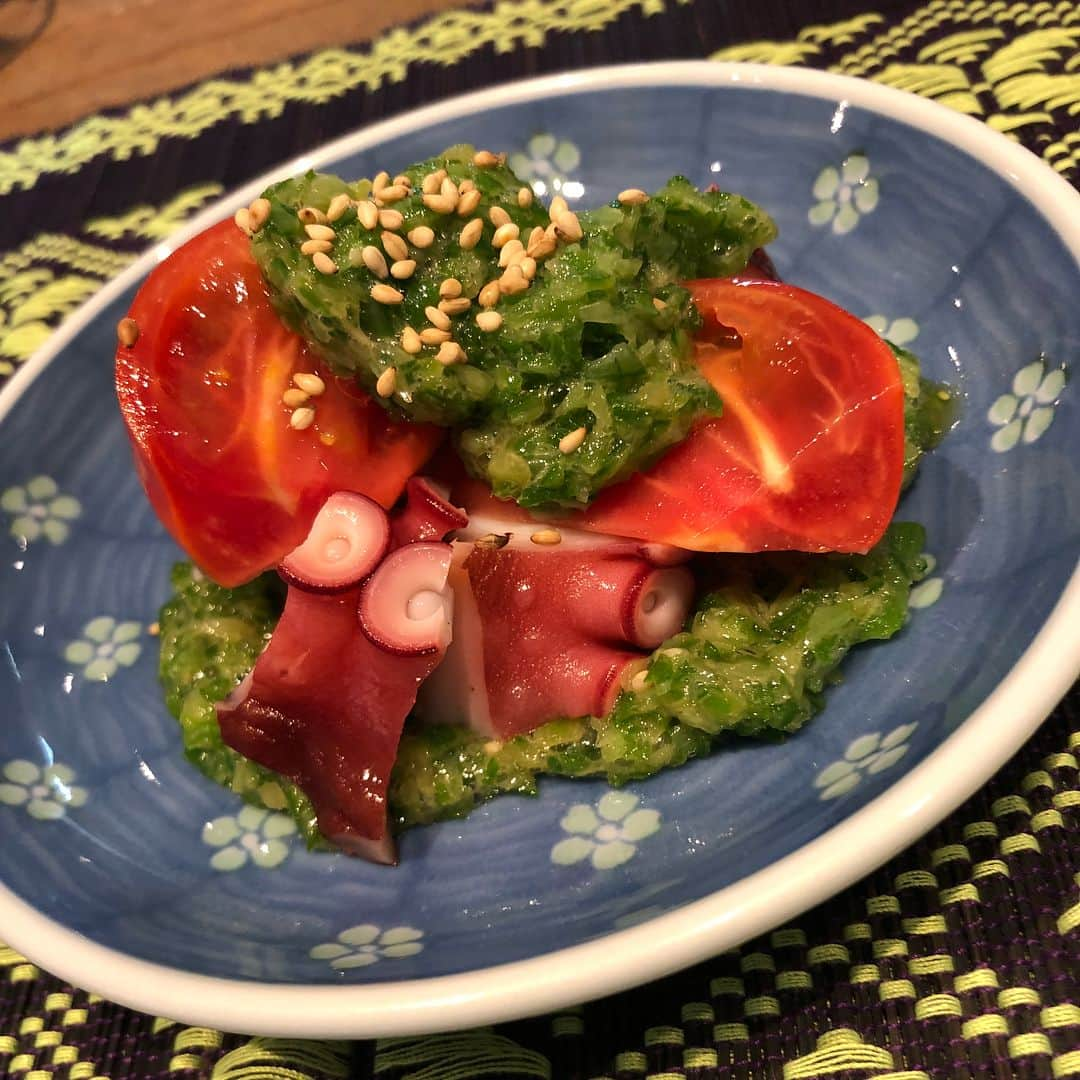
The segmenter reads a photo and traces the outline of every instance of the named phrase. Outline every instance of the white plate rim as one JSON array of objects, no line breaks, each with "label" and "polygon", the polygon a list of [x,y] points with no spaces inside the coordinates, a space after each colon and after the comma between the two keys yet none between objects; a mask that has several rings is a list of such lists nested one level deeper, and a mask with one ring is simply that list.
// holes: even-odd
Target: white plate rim
[{"label": "white plate rim", "polygon": [[[191,1024],[250,1034],[316,1038],[365,1038],[431,1033],[509,1020],[583,1002],[670,974],[757,936],[808,910],[877,868],[929,830],[971,795],[1018,750],[1070,688],[1080,668],[1080,566],[1037,635],[1000,684],[937,750],[873,801],[819,837],[767,867],[701,899],[639,925],[537,957],[453,975],[361,985],[270,984],[195,974],[136,958],[97,943],[42,914],[0,883],[0,926],[5,942],[59,978],[127,1007]],[[884,85],[806,68],[706,61],[677,61],[611,66],[499,85],[450,99],[365,128],[283,164],[213,204],[166,241],[155,245],[72,315],[0,391],[0,422],[44,367],[110,303],[189,238],[258,195],[268,183],[420,128],[466,114],[552,95],[644,86],[742,86],[841,101],[892,118],[946,140],[996,172],[1035,206],[1080,264],[1080,194],[1032,153],[978,121],[926,99]]]}]

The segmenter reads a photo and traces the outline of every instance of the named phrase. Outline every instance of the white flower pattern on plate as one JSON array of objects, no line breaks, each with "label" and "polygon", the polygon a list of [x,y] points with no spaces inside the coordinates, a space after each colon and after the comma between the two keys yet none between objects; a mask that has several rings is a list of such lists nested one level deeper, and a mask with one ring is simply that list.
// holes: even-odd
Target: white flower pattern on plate
[{"label": "white flower pattern on plate", "polygon": [[570,865],[589,859],[596,870],[606,870],[622,865],[635,855],[638,842],[656,833],[660,827],[660,813],[651,809],[636,809],[640,798],[627,792],[612,791],[602,796],[594,808],[586,804],[577,804],[571,807],[560,822],[562,829],[571,835],[555,844],[551,852],[551,861],[558,865]]},{"label": "white flower pattern on plate", "polygon": [[915,320],[908,317],[901,317],[891,320],[883,314],[872,314],[863,320],[883,338],[898,346],[904,347],[911,343],[918,336],[920,329],[919,325]]},{"label": "white flower pattern on plate", "polygon": [[119,622],[111,616],[100,616],[93,619],[84,626],[81,639],[71,642],[65,649],[63,655],[66,661],[81,668],[86,679],[92,681],[106,681],[116,673],[119,667],[129,667],[134,664],[141,652],[141,646],[137,639],[142,635],[142,624],[134,621]]},{"label": "white flower pattern on plate", "polygon": [[827,166],[819,174],[812,187],[813,197],[819,201],[808,211],[808,219],[812,225],[820,227],[831,223],[831,230],[838,235],[843,235],[855,228],[861,217],[872,212],[879,203],[879,183],[870,173],[870,163],[865,154],[855,152],[846,157],[839,168]]},{"label": "white flower pattern on plate", "polygon": [[328,961],[331,967],[340,970],[372,965],[382,959],[398,959],[419,954],[423,949],[422,939],[423,932],[412,927],[400,926],[381,931],[379,927],[371,924],[362,924],[350,928],[339,934],[334,942],[317,945],[310,950],[309,954],[312,959]]},{"label": "white flower pattern on plate", "polygon": [[824,800],[836,798],[854,789],[865,775],[877,774],[893,766],[907,753],[909,739],[918,726],[917,721],[896,728],[884,736],[877,732],[859,736],[850,743],[842,759],[827,766],[814,779],[814,787],[820,790],[819,799]]},{"label": "white flower pattern on plate", "polygon": [[510,155],[508,165],[520,178],[529,182],[537,195],[558,194],[571,179],[572,172],[580,165],[581,157],[578,147],[568,140],[558,138],[553,134],[542,132],[534,135],[529,139],[524,152],[517,152]]},{"label": "white flower pattern on plate", "polygon": [[65,764],[57,763],[41,767],[25,759],[15,759],[7,762],[2,771],[4,781],[0,783],[0,803],[12,806],[25,806],[27,813],[39,820],[56,820],[64,817],[68,809],[84,806],[88,797],[86,790],[73,784],[77,774]]},{"label": "white flower pattern on plate", "polygon": [[210,858],[210,864],[215,870],[226,872],[238,870],[250,861],[258,867],[265,869],[277,867],[287,859],[290,852],[291,840],[297,830],[294,821],[286,815],[248,805],[235,815],[221,816],[205,824],[202,831],[202,839],[205,844],[220,849]]},{"label": "white flower pattern on plate", "polygon": [[992,435],[990,446],[1000,454],[1011,450],[1021,441],[1026,444],[1035,443],[1052,424],[1057,401],[1066,385],[1066,374],[1063,367],[1046,370],[1045,359],[1040,359],[1019,370],[1014,378],[1011,392],[998,397],[987,412],[989,422],[1000,429]]},{"label": "white flower pattern on plate", "polygon": [[80,502],[72,496],[61,493],[55,481],[47,476],[36,476],[24,484],[7,488],[0,496],[0,508],[12,515],[9,533],[25,545],[43,538],[54,546],[64,543],[70,534],[70,522],[81,516]]}]

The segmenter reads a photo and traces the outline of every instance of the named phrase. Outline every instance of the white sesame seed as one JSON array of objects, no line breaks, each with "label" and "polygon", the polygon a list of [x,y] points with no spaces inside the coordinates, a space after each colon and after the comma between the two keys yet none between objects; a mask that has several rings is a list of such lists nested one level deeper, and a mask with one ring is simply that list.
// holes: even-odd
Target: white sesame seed
[{"label": "white sesame seed", "polygon": [[491,222],[498,228],[510,223],[511,219],[509,213],[501,206],[495,205],[490,208],[488,215]]},{"label": "white sesame seed", "polygon": [[540,259],[554,251],[556,243],[553,237],[547,236],[543,229],[538,226],[531,232],[527,248],[527,255],[535,259]]},{"label": "white sesame seed", "polygon": [[439,345],[450,340],[451,336],[450,330],[444,330],[434,326],[427,327],[420,331],[419,335],[421,342],[425,345]]},{"label": "white sesame seed", "polygon": [[478,296],[478,301],[481,307],[489,309],[496,305],[501,295],[499,280],[488,282],[481,290]]},{"label": "white sesame seed", "polygon": [[381,240],[385,251],[393,260],[398,261],[407,259],[409,255],[408,245],[402,237],[395,232],[389,231],[384,231],[381,235]]},{"label": "white sesame seed", "polygon": [[401,345],[404,351],[410,354],[418,354],[422,349],[422,342],[420,336],[412,326],[406,326],[402,332],[401,341]]},{"label": "white sesame seed", "polygon": [[394,393],[396,386],[396,369],[392,366],[385,369],[378,378],[376,384],[376,392],[381,397],[389,397]]},{"label": "white sesame seed", "polygon": [[468,310],[471,305],[471,299],[464,297],[458,297],[440,300],[439,305],[439,309],[446,314],[451,316],[461,314]]},{"label": "white sesame seed", "polygon": [[457,206],[457,214],[465,218],[475,212],[482,198],[482,193],[474,188],[461,194]]},{"label": "white sesame seed", "polygon": [[331,199],[326,212],[327,221],[332,223],[340,219],[352,204],[350,196],[346,193],[340,193]]},{"label": "white sesame seed", "polygon": [[474,165],[481,168],[489,168],[499,164],[500,160],[498,156],[487,150],[482,150],[474,154],[473,161]]},{"label": "white sesame seed", "polygon": [[405,187],[407,189],[411,190],[412,186],[412,180],[405,174],[399,174],[393,178],[393,185]]},{"label": "white sesame seed", "polygon": [[389,185],[390,179],[388,172],[384,171],[380,171],[372,180],[372,188],[373,192],[377,192],[381,189]]},{"label": "white sesame seed", "polygon": [[531,188],[524,186],[518,190],[517,197],[517,202],[519,207],[524,208],[531,206],[533,199],[533,192]]},{"label": "white sesame seed", "polygon": [[499,283],[500,291],[505,295],[514,295],[527,290],[529,284],[520,266],[515,265],[508,268],[500,278]]},{"label": "white sesame seed", "polygon": [[496,331],[502,325],[503,319],[502,315],[498,311],[484,311],[477,315],[475,320],[476,324],[482,331],[490,333]]},{"label": "white sesame seed", "polygon": [[464,226],[459,236],[459,243],[462,248],[466,250],[470,250],[476,247],[482,235],[483,223],[482,219],[477,217],[473,219]]},{"label": "white sesame seed", "polygon": [[306,224],[325,224],[327,219],[325,214],[320,210],[314,207],[306,206],[297,211],[299,220]]},{"label": "white sesame seed", "polygon": [[324,252],[316,252],[312,257],[313,264],[318,271],[323,274],[330,275],[335,274],[338,268],[335,262]]},{"label": "white sesame seed", "polygon": [[393,203],[405,198],[408,194],[408,189],[402,185],[390,185],[379,190],[378,196],[383,203]]},{"label": "white sesame seed", "polygon": [[552,528],[550,529],[544,529],[531,534],[530,539],[534,544],[545,546],[556,545],[561,543],[562,538],[561,533],[556,529]]},{"label": "white sesame seed", "polygon": [[379,249],[372,245],[367,245],[362,250],[362,261],[368,270],[380,278],[386,278],[388,273],[388,268],[386,260],[383,254]]},{"label": "white sesame seed", "polygon": [[643,669],[633,675],[630,681],[630,688],[634,691],[639,692],[644,689],[648,678],[648,669]]},{"label": "white sesame seed", "polygon": [[496,228],[492,241],[494,247],[498,249],[501,248],[511,240],[519,238],[520,230],[518,226],[512,222],[509,222]]},{"label": "white sesame seed", "polygon": [[268,199],[261,197],[254,200],[249,207],[249,222],[252,229],[257,230],[261,229],[269,217],[271,205]]},{"label": "white sesame seed", "polygon": [[326,385],[323,379],[319,375],[312,373],[301,372],[293,375],[293,381],[298,388],[311,396],[316,397],[323,394],[326,389]]},{"label": "white sesame seed", "polygon": [[295,387],[285,390],[282,396],[282,403],[291,409],[299,407],[307,403],[309,399],[310,395],[301,389]]},{"label": "white sesame seed", "polygon": [[296,430],[301,431],[307,429],[314,423],[315,417],[315,409],[308,406],[303,406],[294,409],[290,417],[290,427]]},{"label": "white sesame seed", "polygon": [[444,168],[431,173],[427,174],[422,182],[422,194],[435,194],[439,192],[440,186],[442,181],[446,175]]},{"label": "white sesame seed", "polygon": [[502,246],[499,256],[498,264],[502,269],[513,264],[519,257],[525,257],[525,247],[517,237],[511,239]]},{"label": "white sesame seed", "polygon": [[466,357],[464,351],[458,343],[451,341],[446,341],[440,347],[437,356],[437,360],[444,365],[449,365],[466,362]]},{"label": "white sesame seed", "polygon": [[566,211],[558,216],[555,222],[558,233],[570,242],[576,242],[582,238],[583,232],[576,214],[570,211]]},{"label": "white sesame seed", "polygon": [[577,428],[566,435],[559,441],[558,446],[561,453],[565,454],[569,454],[575,451],[581,446],[585,439],[587,434],[587,428],[583,426]]},{"label": "white sesame seed", "polygon": [[456,205],[460,194],[456,184],[448,175],[442,181],[440,185],[440,194],[446,198],[452,200]]},{"label": "white sesame seed", "polygon": [[427,306],[425,309],[425,315],[433,325],[442,330],[450,331],[451,321],[448,315],[435,306]]},{"label": "white sesame seed", "polygon": [[390,273],[393,278],[400,280],[405,280],[409,278],[414,274],[417,265],[415,260],[409,259],[395,261],[390,268]]},{"label": "white sesame seed", "polygon": [[379,222],[379,211],[375,204],[369,200],[364,200],[357,203],[357,215],[363,227],[369,231],[374,230],[377,226]]},{"label": "white sesame seed", "polygon": [[558,215],[568,210],[568,205],[565,198],[560,195],[556,195],[552,200],[549,209],[549,218],[552,223],[556,222]]},{"label": "white sesame seed", "polygon": [[641,205],[648,201],[649,195],[641,189],[631,188],[622,191],[618,194],[617,199],[620,204],[627,206]]},{"label": "white sesame seed", "polygon": [[475,183],[471,179],[467,178],[459,183],[458,187],[459,193],[463,195],[468,192],[476,189]]},{"label": "white sesame seed", "polygon": [[452,298],[459,297],[462,292],[462,286],[459,280],[453,277],[444,279],[439,288],[439,294],[441,298]]},{"label": "white sesame seed", "polygon": [[118,322],[117,327],[117,335],[120,345],[129,348],[135,345],[139,336],[139,327],[135,320],[129,317],[125,317]]},{"label": "white sesame seed", "polygon": [[332,250],[333,245],[330,241],[309,239],[302,244],[300,248],[301,253],[305,255],[313,255],[319,252],[328,253]]},{"label": "white sesame seed", "polygon": [[418,226],[410,231],[407,235],[409,242],[419,249],[423,249],[428,247],[433,243],[435,236],[434,232],[429,226]]},{"label": "white sesame seed", "polygon": [[436,213],[441,214],[448,214],[453,213],[456,207],[456,200],[449,198],[441,193],[427,195],[423,195],[423,202],[426,207]]},{"label": "white sesame seed", "polygon": [[252,232],[250,218],[250,211],[246,208],[239,208],[234,215],[234,222],[240,230],[250,236]]},{"label": "white sesame seed", "polygon": [[378,217],[379,224],[383,229],[393,231],[401,229],[404,223],[404,218],[400,211],[389,209],[384,209],[379,212]]},{"label": "white sesame seed", "polygon": [[372,299],[381,304],[394,305],[402,303],[404,299],[404,295],[398,290],[386,284],[377,284],[371,288],[370,293]]},{"label": "white sesame seed", "polygon": [[536,259],[526,256],[517,263],[520,268],[527,281],[531,281],[535,278],[537,271],[537,264]]},{"label": "white sesame seed", "polygon": [[530,248],[534,245],[542,241],[544,234],[544,228],[538,225],[533,227],[528,236],[526,244],[527,248]]},{"label": "white sesame seed", "polygon": [[667,303],[658,297],[654,297],[652,300],[652,304],[657,311],[664,311],[668,307]]},{"label": "white sesame seed", "polygon": [[307,224],[305,227],[305,232],[310,239],[318,240],[331,241],[336,240],[336,234],[333,228],[326,225],[316,224]]}]

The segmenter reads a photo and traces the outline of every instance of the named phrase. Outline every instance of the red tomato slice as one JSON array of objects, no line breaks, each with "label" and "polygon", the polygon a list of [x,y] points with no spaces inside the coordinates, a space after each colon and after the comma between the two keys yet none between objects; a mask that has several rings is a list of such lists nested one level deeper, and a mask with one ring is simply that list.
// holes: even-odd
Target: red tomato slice
[{"label": "red tomato slice", "polygon": [[566,521],[583,528],[705,551],[747,552],[781,550],[865,552],[880,539],[895,510],[902,478],[904,445],[903,392],[897,362],[887,345],[863,322],[818,295],[777,281],[717,279],[691,282],[687,285],[706,322],[696,344],[698,366],[724,402],[723,416],[703,422],[650,469],[601,493],[587,511]]},{"label": "red tomato slice", "polygon": [[[394,421],[382,407],[349,382],[332,377],[302,339],[286,328],[271,305],[267,290],[244,235],[229,220],[195,237],[154,270],[135,297],[130,313],[140,329],[135,346],[117,348],[116,389],[134,449],[138,471],[155,510],[174,538],[210,577],[227,586],[237,585],[274,566],[304,539],[319,507],[336,490],[360,491],[388,508],[400,495],[408,478],[426,461],[443,435],[438,429]],[[325,380],[326,392],[311,401],[317,413],[313,426],[299,432],[290,427],[290,409],[281,401],[294,373],[315,372]]]}]

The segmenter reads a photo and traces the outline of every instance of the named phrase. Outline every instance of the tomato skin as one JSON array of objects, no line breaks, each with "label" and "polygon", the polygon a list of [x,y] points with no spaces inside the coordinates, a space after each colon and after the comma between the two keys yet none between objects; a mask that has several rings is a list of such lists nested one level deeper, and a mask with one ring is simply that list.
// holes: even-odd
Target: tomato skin
[{"label": "tomato skin", "polygon": [[740,279],[693,281],[687,284],[705,322],[695,344],[697,364],[724,402],[724,415],[698,423],[689,436],[647,471],[602,492],[586,512],[566,521],[591,530],[668,543],[700,551],[749,552],[779,550],[866,552],[880,539],[896,507],[902,478],[904,445],[903,392],[898,366],[888,346],[863,322],[817,295],[778,281]]},{"label": "tomato skin", "polygon": [[[192,239],[150,273],[128,312],[140,329],[133,347],[117,347],[116,388],[143,485],[159,517],[176,540],[211,578],[226,586],[237,585],[274,566],[305,538],[319,506],[336,490],[358,491],[389,508],[443,437],[438,429],[397,421],[355,386],[331,375],[304,341],[285,327],[274,310],[245,236],[228,220]],[[315,424],[303,431],[292,430],[282,395],[298,372],[318,373],[327,389],[311,401],[316,411]]]}]

